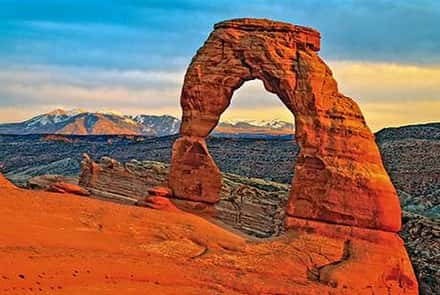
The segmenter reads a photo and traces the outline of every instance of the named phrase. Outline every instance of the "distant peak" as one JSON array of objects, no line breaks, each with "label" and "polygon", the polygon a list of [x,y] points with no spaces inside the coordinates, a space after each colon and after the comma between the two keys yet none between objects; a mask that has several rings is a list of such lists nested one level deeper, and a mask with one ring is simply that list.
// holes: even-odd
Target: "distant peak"
[{"label": "distant peak", "polygon": [[86,111],[82,109],[76,109],[66,110],[59,108],[45,114],[46,115],[54,116],[56,115],[60,115],[73,116],[78,114],[85,113]]},{"label": "distant peak", "polygon": [[245,123],[251,125],[264,127],[275,125],[284,124],[293,125],[293,122],[289,122],[285,120],[278,119],[268,120],[262,120],[242,119],[233,119],[231,120],[222,120],[221,123],[229,124],[234,125],[242,123]]},{"label": "distant peak", "polygon": [[77,108],[78,109],[73,109],[65,112],[69,115],[75,115],[80,114],[88,112],[87,111],[83,109]]},{"label": "distant peak", "polygon": [[60,108],[56,109],[45,114],[48,115],[65,115],[66,113],[67,112],[63,109]]},{"label": "distant peak", "polygon": [[106,115],[112,115],[122,117],[123,117],[125,116],[121,113],[117,111],[112,110],[108,110],[104,109],[106,110],[102,110],[95,113]]}]

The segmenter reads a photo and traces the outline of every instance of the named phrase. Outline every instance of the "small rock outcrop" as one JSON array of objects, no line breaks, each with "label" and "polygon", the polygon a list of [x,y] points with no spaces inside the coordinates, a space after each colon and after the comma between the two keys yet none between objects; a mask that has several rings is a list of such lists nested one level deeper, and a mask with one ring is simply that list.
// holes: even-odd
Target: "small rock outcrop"
[{"label": "small rock outcrop", "polygon": [[104,157],[98,162],[93,161],[87,154],[84,154],[81,164],[81,169],[80,173],[79,184],[89,190],[95,195],[105,197],[109,195],[118,195],[132,198],[133,202],[142,199],[146,196],[148,191],[156,187],[166,187],[168,180],[168,170],[165,164],[158,162],[142,162],[135,160],[130,161],[126,163],[121,163],[109,157]]},{"label": "small rock outcrop", "polygon": [[[219,196],[219,200],[214,206],[204,203],[173,199],[173,202],[183,209],[218,220],[247,234],[262,237],[269,237],[278,235],[284,231],[285,215],[285,209],[288,197],[288,186],[283,184],[229,174],[223,174],[224,181]],[[155,197],[161,198],[166,197],[175,197],[167,187],[169,165],[160,162],[132,160],[126,163],[121,163],[113,159],[106,157],[97,162],[84,155],[79,183],[94,195],[98,197],[149,207],[153,207],[150,198]]]},{"label": "small rock outcrop", "polygon": [[136,206],[145,207],[149,208],[163,211],[176,212],[180,212],[180,211],[169,198],[157,196],[149,196],[151,197],[147,197],[144,201],[139,201],[135,204]]},{"label": "small rock outcrop", "polygon": [[82,196],[89,196],[90,192],[87,190],[76,184],[60,181],[62,182],[57,182],[52,184],[49,188],[48,191],[60,193],[67,193],[74,194]]},{"label": "small rock outcrop", "polygon": [[37,176],[29,179],[26,186],[31,189],[38,190],[43,190],[51,192],[63,193],[67,193],[74,194],[82,196],[89,196],[90,192],[84,188],[78,185],[78,177],[68,177],[60,175],[43,175]]},{"label": "small rock outcrop", "polygon": [[383,166],[378,148],[358,106],[352,99],[341,94],[329,68],[317,54],[320,48],[320,33],[312,29],[291,24],[259,19],[235,19],[216,24],[213,31],[193,59],[186,73],[181,98],[183,113],[180,137],[174,144],[169,183],[176,197],[188,200],[214,204],[218,202],[223,180],[220,172],[208,151],[205,139],[218,123],[220,117],[230,104],[233,92],[249,80],[258,79],[262,81],[266,90],[277,95],[295,117],[296,139],[300,147],[286,214],[293,218],[307,219],[393,232],[397,232],[401,225],[400,216],[401,212],[396,192]]},{"label": "small rock outcrop", "polygon": [[148,190],[148,195],[152,197],[159,197],[172,198],[173,194],[172,192],[168,187],[164,187],[158,186],[159,187],[154,187]]}]

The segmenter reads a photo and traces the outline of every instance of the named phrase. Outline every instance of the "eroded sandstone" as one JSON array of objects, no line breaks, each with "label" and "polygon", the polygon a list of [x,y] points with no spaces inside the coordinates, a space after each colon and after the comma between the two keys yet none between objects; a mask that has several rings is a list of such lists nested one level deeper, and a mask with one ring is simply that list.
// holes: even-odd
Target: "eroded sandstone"
[{"label": "eroded sandstone", "polygon": [[238,19],[219,23],[194,57],[186,73],[181,98],[183,113],[180,132],[181,138],[174,144],[170,175],[170,185],[176,196],[183,199],[212,203],[219,202],[218,195],[222,178],[206,147],[205,138],[211,132],[230,103],[233,92],[248,80],[257,79],[262,81],[266,90],[276,94],[295,116],[296,138],[301,149],[296,164],[287,210],[288,216],[395,232],[400,229],[400,208],[396,192],[383,166],[379,152],[373,137],[358,106],[352,99],[341,94],[329,68],[318,55],[320,34],[313,29],[261,19]]},{"label": "eroded sandstone", "polygon": [[167,189],[169,168],[167,164],[158,162],[133,160],[126,163],[121,163],[106,156],[99,161],[94,161],[85,154],[81,169],[80,184],[97,197],[109,199],[140,206],[153,207],[151,196],[170,197],[177,206],[185,210],[214,219],[250,235],[261,237],[277,236],[285,230],[285,209],[288,197],[288,186],[283,184],[229,174],[222,174],[223,181],[220,191],[217,196],[220,200],[213,205],[205,202],[199,202],[178,199]]},{"label": "eroded sandstone", "polygon": [[393,233],[375,230],[359,229],[368,233],[368,240],[356,235],[333,236],[334,226],[316,221],[305,228],[295,228],[279,239],[260,241],[249,241],[201,218],[188,213],[153,210],[109,203],[73,195],[5,188],[0,185],[0,223],[8,226],[0,226],[0,289],[3,294],[144,294],[276,294],[417,294],[417,283],[400,239]]}]

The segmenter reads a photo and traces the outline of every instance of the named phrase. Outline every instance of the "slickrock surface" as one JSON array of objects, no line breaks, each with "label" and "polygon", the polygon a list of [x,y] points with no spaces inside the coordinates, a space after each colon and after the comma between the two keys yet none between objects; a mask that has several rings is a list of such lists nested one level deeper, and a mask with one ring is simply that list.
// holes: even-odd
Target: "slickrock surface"
[{"label": "slickrock surface", "polygon": [[205,43],[197,52],[186,73],[181,98],[183,114],[180,132],[181,138],[174,143],[170,175],[170,185],[177,197],[194,201],[217,202],[221,187],[222,177],[208,152],[205,139],[218,123],[220,117],[229,105],[233,92],[248,80],[261,79],[267,91],[275,93],[295,116],[296,139],[301,149],[297,159],[287,211],[288,216],[396,232],[400,229],[400,207],[396,192],[383,166],[378,148],[359,108],[353,100],[339,93],[331,71],[318,55],[320,34],[313,29],[261,19],[236,19],[217,24]]},{"label": "slickrock surface", "polygon": [[9,181],[9,180],[4,177],[2,173],[0,173],[0,187],[5,188],[13,189],[17,187]]},{"label": "slickrock surface", "polygon": [[263,241],[249,241],[191,214],[180,212],[169,212],[116,204],[70,195],[0,187],[0,223],[9,225],[0,227],[0,290],[2,294],[158,294],[417,294],[417,283],[400,240],[396,234],[379,231],[368,231],[368,238],[347,235],[334,235],[326,229],[329,225],[314,228],[293,230],[280,239]]},{"label": "slickrock surface", "polygon": [[[219,196],[219,201],[213,206],[198,202],[188,202],[175,200],[176,204],[185,209],[214,218],[228,225],[245,233],[260,237],[270,237],[284,232],[285,210],[288,197],[288,185],[280,184],[259,179],[246,178],[231,174],[223,174],[224,181]],[[79,183],[93,194],[99,197],[117,200],[124,200],[128,203],[151,207],[152,206],[145,203],[145,197],[160,186],[167,186],[167,182],[169,170],[168,165],[163,163],[150,161],[139,161],[133,160],[126,163],[121,163],[113,159],[106,157],[97,162],[84,155]],[[126,198],[131,198],[131,202]]]},{"label": "slickrock surface", "polygon": [[[87,151],[95,160],[105,155],[110,155],[122,162],[126,162],[133,158],[165,162],[169,162],[174,137],[147,139],[141,142],[123,137],[105,136],[71,137],[79,143],[71,145],[60,142],[49,142],[41,140],[41,136],[28,135],[30,136],[0,136],[0,165],[8,178],[12,178],[14,174],[32,172],[26,179],[37,173],[61,173],[65,175],[78,175],[80,169],[81,153]],[[438,156],[440,150],[438,124],[432,124],[408,126],[385,129],[377,134],[377,142],[381,150],[385,166],[399,192],[402,209],[433,218],[428,220],[439,225],[440,183],[429,181],[440,167]],[[259,139],[215,138],[210,137],[207,141],[211,153],[221,171],[285,183],[290,181],[298,148],[294,140],[280,139],[263,140]],[[440,256],[440,248],[437,240],[422,239],[419,234],[408,234],[412,226],[423,223],[424,219],[417,218],[417,222],[411,222],[404,218],[402,230],[399,234],[404,238],[408,252],[419,279],[422,294],[437,294],[436,290],[440,282],[434,279],[439,277],[440,264],[429,263]],[[71,170],[70,165],[62,165],[54,172],[52,163],[63,163],[64,158],[75,159],[75,169]],[[401,180],[400,176],[409,173],[418,176],[409,182]],[[432,275],[423,275],[427,268]],[[112,145],[107,144],[108,138],[112,138]],[[126,203],[132,203],[138,201],[131,199]],[[411,195],[407,190],[412,187]],[[411,224],[406,226],[407,221]]]}]

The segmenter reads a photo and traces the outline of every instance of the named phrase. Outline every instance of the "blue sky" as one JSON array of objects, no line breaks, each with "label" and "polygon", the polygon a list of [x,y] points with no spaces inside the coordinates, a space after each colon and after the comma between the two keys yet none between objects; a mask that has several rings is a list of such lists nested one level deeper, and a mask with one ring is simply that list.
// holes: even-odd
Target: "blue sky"
[{"label": "blue sky", "polygon": [[[401,1],[204,1],[183,1],[23,0],[0,0],[0,121],[15,121],[55,107],[97,109],[112,109],[128,113],[164,113],[179,114],[178,99],[184,72],[194,53],[203,43],[215,23],[225,19],[244,17],[269,18],[314,27],[322,33],[322,46],[321,55],[333,69],[342,91],[356,99],[374,126],[393,125],[421,121],[440,121],[440,113],[434,111],[433,107],[440,109],[440,2],[435,0]],[[287,118],[287,114],[276,99],[265,93],[258,82],[248,82],[236,96],[232,110],[225,117],[249,116],[253,119],[263,116],[258,112],[264,107],[273,107],[273,117]]]}]

